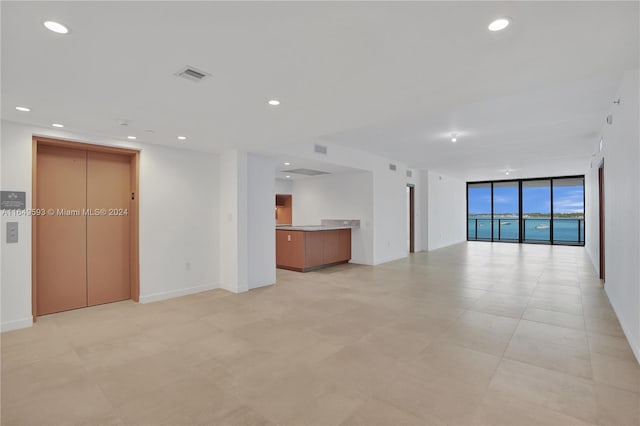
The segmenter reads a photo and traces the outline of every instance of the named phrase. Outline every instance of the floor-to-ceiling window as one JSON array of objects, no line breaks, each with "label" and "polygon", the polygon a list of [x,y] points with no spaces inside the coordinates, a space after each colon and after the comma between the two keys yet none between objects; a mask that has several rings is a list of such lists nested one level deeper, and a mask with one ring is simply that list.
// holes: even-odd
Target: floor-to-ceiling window
[{"label": "floor-to-ceiling window", "polygon": [[476,240],[486,240],[491,241],[492,235],[492,200],[491,183],[479,183],[477,184],[468,184],[467,188],[468,198],[468,238]]},{"label": "floor-to-ceiling window", "polygon": [[467,183],[467,240],[517,242],[576,245],[584,245],[584,176],[526,179],[506,181],[476,182]]},{"label": "floor-to-ceiling window", "polygon": [[581,176],[580,178],[553,179],[553,239],[554,243],[584,243],[584,180]]},{"label": "floor-to-ceiling window", "polygon": [[524,222],[523,233],[523,242],[550,242],[551,234],[551,179],[539,179],[539,180],[522,181],[522,210]]},{"label": "floor-to-ceiling window", "polygon": [[494,241],[519,241],[520,227],[519,200],[519,184],[516,180],[509,182],[493,182],[493,237]]}]

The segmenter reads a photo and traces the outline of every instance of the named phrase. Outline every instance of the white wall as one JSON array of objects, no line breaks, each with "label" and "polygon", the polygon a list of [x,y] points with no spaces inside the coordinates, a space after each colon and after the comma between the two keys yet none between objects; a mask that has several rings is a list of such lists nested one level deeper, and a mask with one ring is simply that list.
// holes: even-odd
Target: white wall
[{"label": "white wall", "polygon": [[640,177],[639,166],[640,162],[639,95],[640,70],[636,69],[625,73],[620,88],[614,99],[620,99],[620,105],[613,104],[609,112],[613,117],[613,125],[604,125],[602,132],[603,141],[603,150],[598,152],[597,144],[594,150],[599,153],[593,158],[586,180],[586,208],[588,217],[594,218],[588,226],[586,234],[586,248],[596,269],[599,270],[598,193],[598,166],[604,157],[605,191],[605,290],[637,359],[640,361],[640,234]]},{"label": "white wall", "polygon": [[[2,190],[26,191],[27,195],[27,208],[31,208],[32,166],[32,134],[106,145],[141,149],[140,178],[140,301],[152,301],[217,287],[219,274],[218,223],[219,180],[218,175],[219,160],[217,156],[177,149],[78,135],[67,132],[27,126],[9,122],[2,122],[1,161]],[[2,217],[1,268],[1,317],[2,331],[31,325],[31,219],[27,217]],[[19,244],[6,244],[4,232],[8,221],[19,221]]]},{"label": "white wall", "polygon": [[428,250],[433,250],[461,242],[466,240],[466,182],[437,173],[428,172]]},{"label": "white wall", "polygon": [[406,257],[408,253],[406,242],[406,225],[408,218],[408,214],[406,206],[406,176],[404,167],[396,171],[390,170],[386,161],[383,166],[376,167],[373,172],[374,192],[373,196],[374,206],[373,216],[374,236],[374,265]]},{"label": "white wall", "polygon": [[[407,166],[402,163],[369,153],[322,141],[321,144],[327,146],[328,150],[326,155],[314,152],[314,143],[300,143],[281,147],[279,153],[291,157],[308,159],[330,163],[361,170],[371,172],[373,177],[373,265],[402,258],[407,256],[406,237],[406,223],[407,219],[406,202],[406,183],[416,183],[416,193],[420,194],[424,192],[419,176],[408,179],[406,175]],[[416,214],[424,224],[426,217],[426,212],[417,210]],[[390,162],[398,166],[396,171],[389,170]],[[294,207],[293,217],[294,222],[298,223],[297,212]],[[417,202],[416,207],[421,209],[425,206],[425,202]],[[425,234],[421,230],[420,237]],[[423,249],[425,244],[420,244]]]},{"label": "white wall", "polygon": [[239,151],[229,151],[222,154],[220,161],[220,237],[219,241],[220,263],[220,286],[228,291],[237,292],[243,292],[248,290],[248,281],[246,261],[248,256],[247,216],[247,154]]},{"label": "white wall", "polygon": [[352,229],[352,263],[367,264],[373,264],[374,260],[373,253],[373,183],[372,174],[367,172],[353,173],[321,176],[297,180],[293,184],[292,207],[294,225],[319,225],[322,219],[357,219],[361,221],[360,229]]},{"label": "white wall", "polygon": [[275,193],[278,194],[292,194],[293,190],[293,181],[291,180],[279,179],[275,179]]},{"label": "white wall", "polygon": [[220,172],[220,203],[221,207],[220,228],[220,252],[221,260],[220,286],[226,290],[238,293],[251,289],[275,283],[275,220],[274,216],[275,166],[273,159],[236,150],[222,153]]},{"label": "white wall", "polygon": [[274,216],[275,166],[274,159],[254,154],[248,154],[248,190],[247,194],[248,198],[248,285],[249,289],[274,284],[276,280],[275,259],[275,220]]},{"label": "white wall", "polygon": [[219,248],[217,242],[219,235],[218,221],[219,209],[219,191],[218,174],[219,160],[217,156],[176,149],[155,146],[151,147],[144,146],[140,155],[140,302],[145,303],[219,287]]},{"label": "white wall", "polygon": [[[1,323],[2,331],[30,326],[32,321],[31,312],[31,217],[6,217],[2,215],[0,229],[1,239],[0,243],[1,259],[0,277],[1,297]],[[26,200],[27,208],[31,208],[31,132],[27,129],[2,121],[2,139],[0,143],[2,153],[0,170],[2,186],[2,190],[26,191],[27,195]],[[6,222],[18,222],[19,244],[6,244]]]},{"label": "white wall", "polygon": [[416,207],[415,211],[416,217],[416,251],[420,250],[425,251],[429,249],[428,244],[428,171],[423,170],[418,171],[418,175],[414,174],[413,178],[417,181],[415,190],[416,198]]}]

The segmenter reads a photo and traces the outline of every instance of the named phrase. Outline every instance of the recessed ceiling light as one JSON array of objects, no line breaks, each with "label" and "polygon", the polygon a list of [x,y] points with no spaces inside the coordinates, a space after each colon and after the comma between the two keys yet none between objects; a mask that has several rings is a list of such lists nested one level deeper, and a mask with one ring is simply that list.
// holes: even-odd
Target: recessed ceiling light
[{"label": "recessed ceiling light", "polygon": [[280,101],[275,99],[272,99],[268,101],[268,104],[272,106],[276,106],[280,105]]},{"label": "recessed ceiling light", "polygon": [[178,136],[177,139],[181,140],[185,140],[188,139],[184,136]]},{"label": "recessed ceiling light", "polygon": [[69,29],[64,25],[60,23],[53,21],[46,21],[45,23],[44,21],[44,26],[51,31],[52,31],[59,34],[65,34],[69,33]]},{"label": "recessed ceiling light", "polygon": [[457,143],[457,133],[452,133],[451,138],[451,142],[455,143],[456,141]]},{"label": "recessed ceiling light", "polygon": [[489,24],[488,29],[493,32],[504,30],[510,23],[510,19],[508,18],[500,18],[495,20]]},{"label": "recessed ceiling light", "polygon": [[292,177],[289,175],[284,176],[288,179]]},{"label": "recessed ceiling light", "polygon": [[288,162],[284,162],[285,167],[286,166],[288,166],[292,163]]},{"label": "recessed ceiling light", "polygon": [[30,108],[21,106],[17,106],[16,109],[16,110],[24,112],[29,112],[30,110]]},{"label": "recessed ceiling light", "polygon": [[505,171],[505,175],[509,175],[511,173],[508,171],[509,170]]},{"label": "recessed ceiling light", "polygon": [[55,123],[53,123],[52,126],[55,127],[59,128],[63,128],[64,126],[63,124]]},{"label": "recessed ceiling light", "polygon": [[128,139],[133,140],[137,139],[136,136],[127,136]]}]

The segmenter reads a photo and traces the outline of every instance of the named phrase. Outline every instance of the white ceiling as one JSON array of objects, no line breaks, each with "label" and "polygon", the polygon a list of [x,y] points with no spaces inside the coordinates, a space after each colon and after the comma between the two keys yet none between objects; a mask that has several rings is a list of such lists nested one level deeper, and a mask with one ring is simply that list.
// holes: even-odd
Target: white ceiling
[{"label": "white ceiling", "polygon": [[[120,138],[133,134],[141,141],[216,153],[231,148],[268,152],[271,146],[323,139],[388,156],[416,167],[428,167],[469,177],[505,168],[522,169],[532,163],[584,166],[624,69],[638,66],[638,2],[237,2],[4,2],[2,6],[2,119],[42,126],[61,121],[69,131]],[[187,64],[212,73],[212,78],[196,84],[172,75]],[[485,28],[493,18],[507,15],[514,21],[506,31],[492,34]],[[57,20],[69,26],[72,32],[64,37],[50,32],[41,25],[44,20]],[[461,135],[454,147],[445,136],[453,130]],[[272,97],[283,102],[277,109],[266,105]],[[31,113],[16,112],[15,105],[31,106]],[[131,120],[127,128],[118,125],[120,119]],[[188,141],[176,141],[178,134],[188,136]]]},{"label": "white ceiling", "polygon": [[[361,172],[365,172],[364,170],[343,166],[322,161],[283,155],[272,155],[276,164],[276,178],[287,180],[296,180],[312,178],[314,177],[293,173],[288,173],[287,170],[298,169],[307,169],[325,172],[331,175]],[[285,165],[285,163],[289,163],[289,165]],[[318,175],[321,176],[328,176],[326,175]]]},{"label": "white ceiling", "polygon": [[[549,175],[567,175],[583,173],[598,136],[619,81],[619,73],[600,78],[585,80],[468,104],[419,116],[413,116],[387,123],[328,136],[324,139],[356,148],[372,151],[390,158],[400,159],[411,167],[442,171],[471,180],[503,177],[508,169],[511,177],[530,176],[541,173]],[[457,137],[457,143],[450,142],[453,132]]]}]

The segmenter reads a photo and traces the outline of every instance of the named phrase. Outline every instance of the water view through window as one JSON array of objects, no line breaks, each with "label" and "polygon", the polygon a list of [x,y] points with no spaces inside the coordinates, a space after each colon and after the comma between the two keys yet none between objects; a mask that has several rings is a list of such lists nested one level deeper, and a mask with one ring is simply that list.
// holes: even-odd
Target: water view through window
[{"label": "water view through window", "polygon": [[481,183],[479,184],[468,184],[468,197],[469,201],[468,205],[469,229],[469,239],[491,240],[492,231],[491,224],[492,193],[490,183]]},{"label": "water view through window", "polygon": [[519,201],[519,189],[518,182],[495,182],[493,185],[493,209],[494,215],[493,217],[494,241],[519,241],[520,228]]},{"label": "water view through window", "polygon": [[522,194],[523,216],[526,219],[523,233],[525,242],[539,242],[550,241],[551,229],[550,223],[551,215],[551,180],[522,181]]},{"label": "water view through window", "polygon": [[580,245],[584,245],[584,176],[575,177],[467,183],[467,209],[468,227],[467,236],[468,240],[496,241]]}]

